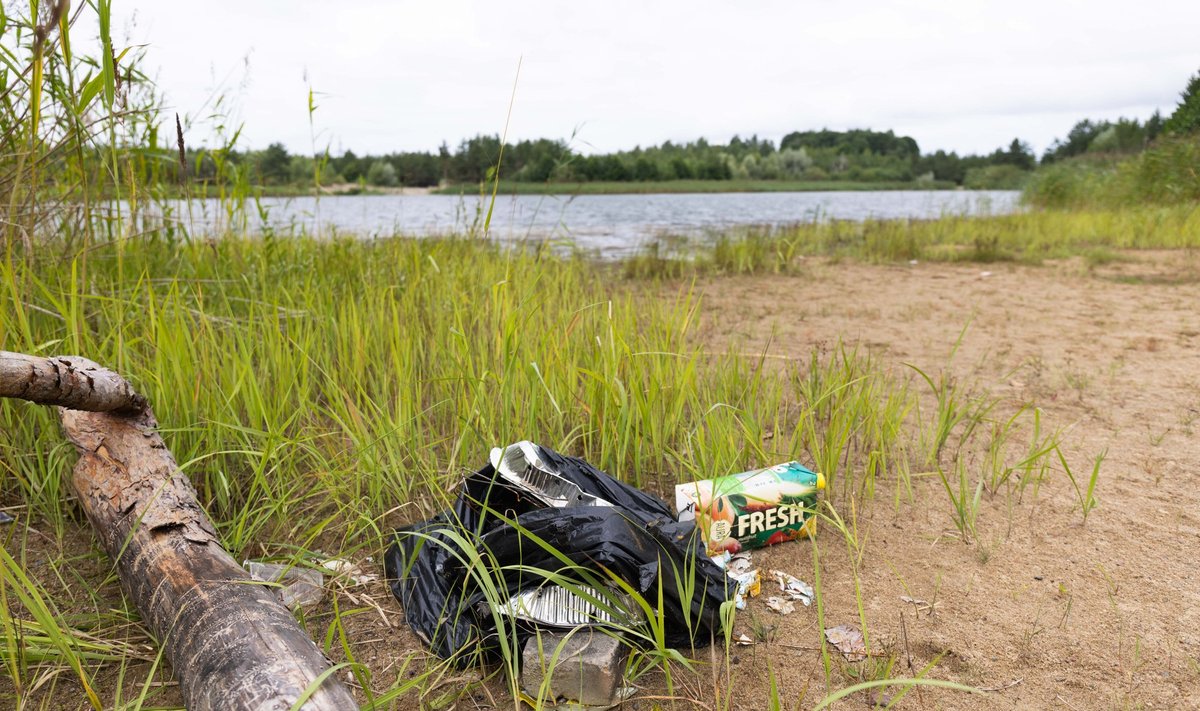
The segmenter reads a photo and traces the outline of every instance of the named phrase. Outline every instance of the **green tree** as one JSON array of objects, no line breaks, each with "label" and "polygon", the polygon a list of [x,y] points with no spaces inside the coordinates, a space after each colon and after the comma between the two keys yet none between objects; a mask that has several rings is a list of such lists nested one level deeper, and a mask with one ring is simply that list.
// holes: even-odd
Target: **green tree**
[{"label": "green tree", "polygon": [[437,185],[440,177],[440,168],[438,158],[430,153],[422,152],[404,152],[391,155],[383,158],[395,168],[399,184],[410,186],[428,187]]},{"label": "green tree", "polygon": [[1139,120],[1121,118],[1095,137],[1089,147],[1087,152],[1102,153],[1136,153],[1144,149],[1147,142],[1148,127],[1143,127]]},{"label": "green tree", "polygon": [[271,143],[261,154],[259,162],[259,172],[264,182],[269,183],[283,183],[289,181],[291,162],[290,157],[285,147],[280,143]]},{"label": "green tree", "polygon": [[916,170],[922,174],[931,174],[935,180],[950,181],[959,184],[963,183],[968,166],[966,161],[955,152],[948,152],[940,149],[934,153],[926,155],[916,162]]},{"label": "green tree", "polygon": [[778,173],[788,179],[800,179],[806,176],[807,172],[813,167],[814,162],[805,148],[790,148],[779,151],[778,156]]},{"label": "green tree", "polygon": [[651,161],[644,157],[639,157],[635,162],[632,176],[633,180],[640,181],[651,181],[658,180],[660,176],[657,165]]},{"label": "green tree", "polygon": [[1156,110],[1152,116],[1147,121],[1145,125],[1146,141],[1148,142],[1152,141],[1161,133],[1165,120],[1162,116],[1160,111]]},{"label": "green tree", "polygon": [[385,160],[376,160],[370,166],[367,173],[367,182],[374,186],[391,187],[396,186],[398,182],[398,175],[394,166],[389,162]]},{"label": "green tree", "polygon": [[1001,160],[993,161],[994,164],[1001,164],[1012,165],[1023,170],[1032,170],[1036,163],[1036,158],[1030,146],[1018,138],[1014,138],[1006,152]]},{"label": "green tree", "polygon": [[691,164],[681,156],[677,156],[672,159],[670,164],[673,172],[676,179],[685,180],[693,179],[695,176],[695,172],[692,168]]},{"label": "green tree", "polygon": [[360,159],[350,150],[346,150],[342,157],[333,162],[338,172],[349,182],[357,182],[363,174],[363,169]]},{"label": "green tree", "polygon": [[1181,94],[1181,100],[1172,114],[1164,124],[1163,129],[1165,133],[1184,134],[1200,130],[1200,72],[1190,78],[1186,88]]},{"label": "green tree", "polygon": [[[458,181],[468,183],[477,183],[486,180],[491,170],[495,168],[500,157],[500,137],[496,135],[478,135],[470,139],[463,140],[453,157],[451,165],[451,177]],[[508,162],[502,169],[502,175],[507,175]]]},{"label": "green tree", "polygon": [[1047,164],[1060,160],[1085,153],[1088,149],[1093,139],[1110,126],[1109,122],[1105,121],[1093,122],[1087,118],[1076,123],[1068,133],[1065,140],[1056,139],[1043,156],[1042,163]]}]

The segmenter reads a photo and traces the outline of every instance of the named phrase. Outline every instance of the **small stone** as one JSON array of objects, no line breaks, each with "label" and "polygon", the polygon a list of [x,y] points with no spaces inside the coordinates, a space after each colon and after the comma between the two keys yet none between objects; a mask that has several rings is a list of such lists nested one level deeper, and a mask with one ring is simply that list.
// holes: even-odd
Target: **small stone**
[{"label": "small stone", "polygon": [[[529,638],[523,650],[521,678],[523,690],[532,698],[551,703],[564,700],[575,705],[565,708],[609,708],[621,702],[625,664],[628,648],[620,639],[591,628],[582,627],[568,633],[556,633],[542,632]],[[541,689],[547,678],[549,673],[547,689]]]}]

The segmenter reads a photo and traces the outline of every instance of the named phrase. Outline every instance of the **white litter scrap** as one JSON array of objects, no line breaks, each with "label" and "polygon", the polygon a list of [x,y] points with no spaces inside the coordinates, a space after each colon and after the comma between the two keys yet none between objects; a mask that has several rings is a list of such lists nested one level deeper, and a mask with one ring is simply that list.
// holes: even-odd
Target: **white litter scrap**
[{"label": "white litter scrap", "polygon": [[810,606],[814,596],[814,591],[812,587],[803,581],[785,572],[777,570],[772,570],[771,573],[776,582],[779,584],[781,590],[789,600],[799,601],[806,606]]},{"label": "white litter scrap", "polygon": [[740,552],[730,557],[725,567],[728,573],[732,575],[740,575],[751,571],[753,564],[752,557],[749,552]]},{"label": "white litter scrap", "polygon": [[737,609],[746,609],[746,599],[752,597],[757,597],[761,591],[761,583],[758,570],[751,570],[740,575],[726,574],[729,578],[737,583],[737,587],[734,598]]},{"label": "white litter scrap", "polygon": [[793,602],[776,596],[769,596],[766,602],[767,607],[783,615],[789,615],[793,613],[795,608]]},{"label": "white litter scrap", "polygon": [[336,576],[347,580],[358,586],[369,584],[378,580],[378,575],[364,572],[359,566],[347,560],[334,558],[327,560],[322,563],[322,567],[330,571]]},{"label": "white litter scrap", "polygon": [[317,570],[297,566],[245,560],[243,566],[254,580],[279,584],[275,591],[286,607],[293,608],[297,606],[307,608],[317,604],[322,600],[324,592],[324,576]]},{"label": "white litter scrap", "polygon": [[717,566],[725,571],[728,578],[737,584],[734,598],[737,609],[746,609],[746,600],[751,597],[757,597],[761,591],[761,579],[758,570],[752,568],[753,564],[752,555],[748,552],[743,552],[732,554],[724,550],[721,554],[709,557]]}]

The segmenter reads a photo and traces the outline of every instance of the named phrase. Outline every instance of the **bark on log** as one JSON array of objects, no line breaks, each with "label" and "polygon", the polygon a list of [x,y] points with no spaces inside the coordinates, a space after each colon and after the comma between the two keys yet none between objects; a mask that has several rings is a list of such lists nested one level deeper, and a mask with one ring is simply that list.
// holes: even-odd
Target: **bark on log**
[{"label": "bark on log", "polygon": [[[37,358],[0,351],[0,395],[56,405],[92,406],[105,412],[59,409],[64,432],[81,455],[73,473],[73,488],[105,551],[116,561],[121,585],[165,649],[181,688],[186,706],[194,711],[288,709],[331,665],[270,588],[254,581],[220,545],[214,528],[197,502],[195,491],[157,432],[155,418],[143,399],[117,374],[79,358]],[[357,709],[356,701],[334,674],[328,675],[302,708],[316,710]]]},{"label": "bark on log", "polygon": [[119,375],[89,360],[78,357],[36,357],[18,353],[0,351],[0,396],[24,399],[37,403],[93,412],[113,412],[134,414],[148,408],[148,403]]}]

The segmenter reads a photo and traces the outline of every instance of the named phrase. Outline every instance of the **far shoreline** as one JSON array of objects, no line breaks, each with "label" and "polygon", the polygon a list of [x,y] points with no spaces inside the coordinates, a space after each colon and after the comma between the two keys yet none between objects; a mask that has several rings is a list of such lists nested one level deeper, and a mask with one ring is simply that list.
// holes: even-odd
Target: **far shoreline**
[{"label": "far shoreline", "polygon": [[609,195],[632,194],[698,194],[723,193],[892,191],[905,190],[948,190],[961,189],[949,181],[922,182],[912,181],[894,182],[872,181],[833,181],[701,180],[642,181],[547,182],[541,183],[502,181],[498,184],[472,185],[464,184],[448,185],[432,189],[432,194],[449,195],[490,194],[495,190],[498,195]]},{"label": "far shoreline", "polygon": [[[675,181],[558,183],[533,183],[502,181],[498,184],[453,184],[438,186],[370,186],[354,183],[322,185],[318,188],[287,185],[258,185],[249,187],[250,193],[265,198],[368,196],[474,196],[490,197],[494,191],[497,196],[552,196],[685,194],[860,192],[927,191],[931,192],[1020,191],[1021,187],[1003,186],[966,187],[947,182],[775,181]],[[203,184],[185,186],[162,186],[170,199],[219,198],[215,186]]]}]

